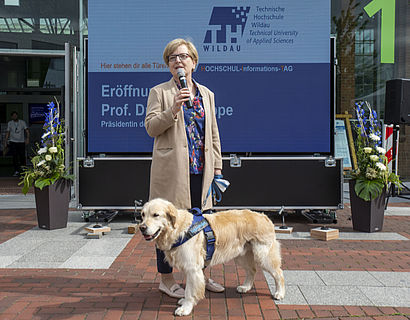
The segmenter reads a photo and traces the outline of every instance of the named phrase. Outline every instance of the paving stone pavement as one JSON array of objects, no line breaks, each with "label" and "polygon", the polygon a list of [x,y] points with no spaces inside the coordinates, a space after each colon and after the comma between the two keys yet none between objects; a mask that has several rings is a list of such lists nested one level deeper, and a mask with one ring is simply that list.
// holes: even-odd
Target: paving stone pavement
[{"label": "paving stone pavement", "polygon": [[[177,301],[162,294],[157,289],[159,281],[153,243],[147,242],[138,234],[131,236],[125,233],[125,229],[131,218],[124,216],[110,223],[113,232],[98,240],[84,240],[83,228],[84,224],[78,215],[70,219],[69,227],[63,232],[40,230],[36,226],[34,209],[0,209],[0,274],[0,319],[175,319],[172,314]],[[272,299],[271,291],[274,287],[271,278],[258,271],[253,289],[248,294],[238,294],[234,288],[244,279],[244,272],[232,262],[206,270],[206,274],[226,286],[226,292],[219,294],[206,292],[206,297],[196,306],[192,315],[181,319],[317,319],[410,319],[410,279],[410,215],[386,215],[383,231],[376,234],[365,234],[354,232],[351,227],[349,207],[337,212],[337,224],[331,226],[337,228],[345,237],[327,242],[311,239],[306,236],[310,229],[318,226],[297,215],[288,215],[286,223],[294,227],[295,236],[281,239],[283,263],[288,291],[284,300],[279,302]],[[36,261],[47,260],[54,264],[57,256],[60,264],[46,267],[33,265]],[[410,211],[408,204],[396,203],[393,208],[406,208]],[[64,267],[64,263],[77,256],[77,262]],[[176,270],[175,277],[183,284],[182,274]],[[97,256],[109,257],[111,261],[98,261]],[[280,223],[280,218],[274,215],[270,217],[276,223]],[[88,265],[83,260],[95,263]],[[21,266],[12,265],[18,262]]]},{"label": "paving stone pavement", "polygon": [[[299,305],[349,305],[358,306],[362,305],[400,307],[408,307],[410,300],[410,272],[350,271],[315,271],[285,270],[284,273],[286,281],[287,294],[284,300],[275,302],[278,304]],[[274,280],[268,273],[264,273],[270,289],[273,295],[275,289]]]},{"label": "paving stone pavement", "polygon": [[0,244],[0,268],[53,268],[76,269],[108,269],[128,243],[133,236],[127,233],[128,222],[118,222],[111,224],[111,231],[104,235],[102,239],[87,239],[87,231],[83,228],[92,226],[96,223],[87,223],[82,219],[81,212],[74,211],[70,211],[67,228],[54,230],[45,230],[35,227],[5,242]]}]

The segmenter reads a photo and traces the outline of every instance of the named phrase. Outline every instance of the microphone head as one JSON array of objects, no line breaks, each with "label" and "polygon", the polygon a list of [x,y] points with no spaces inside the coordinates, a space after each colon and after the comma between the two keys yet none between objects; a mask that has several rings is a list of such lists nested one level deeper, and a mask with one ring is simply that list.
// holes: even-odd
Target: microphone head
[{"label": "microphone head", "polygon": [[183,68],[179,68],[178,67],[177,72],[178,77],[185,77],[185,72]]}]

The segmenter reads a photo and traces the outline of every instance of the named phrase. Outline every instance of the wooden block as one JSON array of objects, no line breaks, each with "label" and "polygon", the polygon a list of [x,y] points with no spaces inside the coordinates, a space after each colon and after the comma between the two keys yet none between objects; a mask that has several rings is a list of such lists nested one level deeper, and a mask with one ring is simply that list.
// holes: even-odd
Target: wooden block
[{"label": "wooden block", "polygon": [[314,238],[326,241],[339,238],[339,231],[340,230],[331,228],[323,229],[321,228],[323,227],[319,227],[317,228],[311,229],[310,234],[311,232],[311,237]]},{"label": "wooden block", "polygon": [[99,233],[87,233],[87,238],[90,239],[99,239],[103,237],[101,236],[103,236],[101,232],[97,232]]},{"label": "wooden block", "polygon": [[293,227],[286,226],[286,228],[282,228],[281,226],[275,226],[275,232],[278,233],[291,234],[293,230]]},{"label": "wooden block", "polygon": [[132,224],[128,226],[128,234],[133,234],[137,233],[138,228],[138,224]]},{"label": "wooden block", "polygon": [[101,227],[85,227],[84,229],[89,232],[92,233],[106,233],[111,231],[111,228],[107,226],[103,226]]}]

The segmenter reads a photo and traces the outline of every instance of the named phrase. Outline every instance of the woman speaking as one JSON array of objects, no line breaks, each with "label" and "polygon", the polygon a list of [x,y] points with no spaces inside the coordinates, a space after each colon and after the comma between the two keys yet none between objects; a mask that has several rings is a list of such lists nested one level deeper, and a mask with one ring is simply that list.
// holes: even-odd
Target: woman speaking
[{"label": "woman speaking", "polygon": [[[149,93],[145,123],[146,131],[154,140],[151,169],[150,184],[150,199],[163,198],[173,203],[177,208],[188,209],[195,207],[205,210],[212,208],[212,196],[207,197],[214,175],[221,175],[222,165],[221,148],[218,128],[215,113],[214,94],[209,89],[193,80],[192,74],[198,64],[198,53],[192,42],[182,39],[175,39],[168,43],[164,50],[163,58],[172,75],[171,79],[152,88]],[[172,273],[172,269],[164,259],[164,253],[157,249],[157,265],[158,271],[161,275],[159,290],[175,298],[184,298],[184,290],[175,281]],[[206,289],[215,292],[224,292],[224,287],[208,278],[206,282]]]}]

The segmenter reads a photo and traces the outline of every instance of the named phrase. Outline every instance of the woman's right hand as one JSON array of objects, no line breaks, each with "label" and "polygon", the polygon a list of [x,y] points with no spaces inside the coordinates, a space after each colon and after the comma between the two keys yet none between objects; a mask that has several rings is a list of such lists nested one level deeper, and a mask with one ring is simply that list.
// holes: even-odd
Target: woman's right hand
[{"label": "woman's right hand", "polygon": [[178,92],[174,97],[174,104],[172,107],[172,111],[174,116],[176,116],[179,111],[181,110],[183,103],[189,100],[190,96],[190,92],[188,88],[183,88],[178,91]]}]

